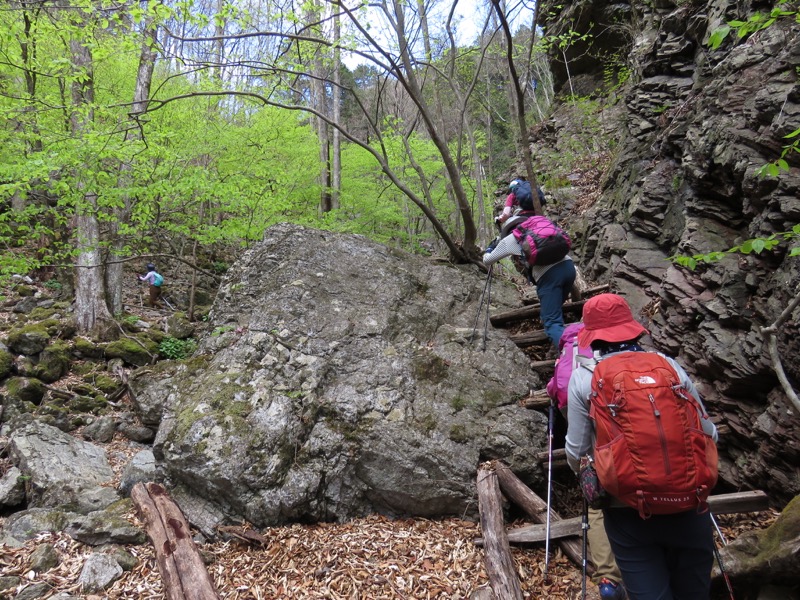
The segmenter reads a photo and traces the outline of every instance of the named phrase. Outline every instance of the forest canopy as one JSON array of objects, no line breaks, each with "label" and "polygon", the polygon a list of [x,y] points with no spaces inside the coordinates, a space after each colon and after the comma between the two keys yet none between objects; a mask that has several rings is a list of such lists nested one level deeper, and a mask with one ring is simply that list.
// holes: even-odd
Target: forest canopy
[{"label": "forest canopy", "polygon": [[186,259],[252,244],[273,223],[288,221],[325,229],[365,234],[378,241],[413,251],[444,252],[457,262],[474,261],[491,233],[491,210],[511,176],[534,174],[526,144],[529,123],[543,116],[553,94],[544,54],[547,39],[534,35],[536,12],[523,5],[486,4],[475,8],[468,27],[478,35],[464,42],[464,19],[456,16],[457,2],[402,2],[349,5],[334,1],[284,2],[149,2],[122,4],[104,2],[9,2],[1,13],[3,35],[0,42],[0,197],[0,234],[8,250],[0,261],[1,276],[44,268],[61,269],[64,279],[74,275],[78,306],[88,306],[78,328],[88,330],[121,310],[121,262],[164,251]]}]

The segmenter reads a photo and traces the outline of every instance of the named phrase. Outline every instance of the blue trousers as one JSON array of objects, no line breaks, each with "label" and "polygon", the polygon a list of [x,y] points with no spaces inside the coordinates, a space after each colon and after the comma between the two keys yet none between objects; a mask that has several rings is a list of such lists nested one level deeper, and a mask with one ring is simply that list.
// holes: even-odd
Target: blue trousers
[{"label": "blue trousers", "polygon": [[562,307],[568,296],[577,275],[574,264],[570,259],[554,265],[543,274],[536,282],[536,287],[541,309],[540,317],[546,334],[557,349],[562,334],[565,328]]},{"label": "blue trousers", "polygon": [[695,510],[671,515],[654,515],[645,520],[640,518],[637,512],[630,508],[608,508],[603,511],[606,531],[630,600],[709,600],[714,553],[712,524],[710,513],[698,514]]}]

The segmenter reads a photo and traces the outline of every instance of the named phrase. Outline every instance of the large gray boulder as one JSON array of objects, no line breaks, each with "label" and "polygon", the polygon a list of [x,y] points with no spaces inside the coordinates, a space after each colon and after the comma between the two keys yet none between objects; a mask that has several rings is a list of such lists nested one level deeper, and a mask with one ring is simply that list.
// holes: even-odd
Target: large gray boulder
[{"label": "large gray boulder", "polygon": [[[482,329],[472,334],[486,278],[473,266],[457,268],[392,250],[360,236],[339,235],[288,225],[270,227],[261,243],[249,250],[228,272],[210,315],[211,332],[201,341],[197,356],[183,363],[160,363],[131,378],[141,419],[146,424],[160,423],[154,447],[157,467],[190,520],[207,532],[225,518],[265,526],[296,520],[336,520],[372,513],[429,516],[476,514],[475,475],[480,461],[500,457],[533,486],[543,484],[534,454],[545,447],[547,418],[516,403],[542,381],[530,371],[528,358],[500,331],[489,331],[485,352],[481,350]],[[493,311],[518,305],[518,292],[496,281],[490,290]]]},{"label": "large gray boulder", "polygon": [[77,439],[52,426],[34,420],[30,421],[15,428],[8,426],[9,454],[15,464],[27,481],[26,492],[29,508],[38,508],[70,506],[72,510],[83,514],[104,508],[118,499],[119,495],[107,486],[115,476],[106,457],[105,450],[100,447]]}]

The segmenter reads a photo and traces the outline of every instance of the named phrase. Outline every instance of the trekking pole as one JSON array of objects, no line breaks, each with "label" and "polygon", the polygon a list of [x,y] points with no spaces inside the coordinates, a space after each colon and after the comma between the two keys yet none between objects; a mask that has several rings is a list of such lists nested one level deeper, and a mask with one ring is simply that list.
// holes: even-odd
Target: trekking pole
[{"label": "trekking pole", "polygon": [[175,310],[174,306],[168,301],[166,297],[162,294],[160,299],[163,300],[163,301],[166,305],[168,307],[174,312]]},{"label": "trekking pole", "polygon": [[[716,543],[712,539],[712,543],[715,557],[724,580],[729,594],[730,600],[735,600],[732,584],[723,564],[720,552],[717,548]],[[709,516],[724,547],[728,544],[716,520],[711,512],[709,510]]]},{"label": "trekking pole", "polygon": [[587,541],[589,524],[588,523],[588,502],[584,496],[583,502],[582,529],[582,587],[581,596],[582,600],[586,600],[587,561]]},{"label": "trekking pole", "polygon": [[548,581],[548,573],[550,553],[549,549],[550,545],[551,511],[552,483],[553,440],[554,434],[554,403],[552,397],[549,404],[548,421],[548,476],[547,499],[546,532],[545,564],[543,576],[546,584]]},{"label": "trekking pole", "polygon": [[[478,321],[482,312],[483,305],[491,286],[491,282],[493,271],[493,264],[489,268],[485,285],[482,293],[473,328],[473,331],[469,341],[472,342],[478,325]],[[486,319],[488,322],[489,304],[487,300],[486,305]],[[484,331],[484,351],[485,349],[485,333]]]},{"label": "trekking pole", "polygon": [[490,266],[489,279],[488,286],[486,296],[486,308],[483,332],[482,347],[482,351],[485,353],[488,334],[489,320],[490,311],[491,289],[491,277],[492,271]]}]

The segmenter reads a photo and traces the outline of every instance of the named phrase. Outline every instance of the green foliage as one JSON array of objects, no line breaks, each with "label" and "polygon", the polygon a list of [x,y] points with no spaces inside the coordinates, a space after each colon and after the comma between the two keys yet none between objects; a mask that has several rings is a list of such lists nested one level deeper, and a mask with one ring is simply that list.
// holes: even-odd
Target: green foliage
[{"label": "green foliage", "polygon": [[[698,254],[690,256],[676,255],[668,258],[677,265],[693,270],[701,263],[713,263],[733,254],[760,254],[766,251],[771,251],[782,243],[796,241],[800,236],[800,224],[793,226],[791,231],[782,232],[773,234],[766,238],[757,238],[749,239],[741,244],[724,251],[714,251],[704,254]],[[788,256],[792,257],[800,255],[800,246],[794,246],[788,251]]]},{"label": "green foliage", "polygon": [[790,153],[800,153],[800,127],[784,137],[784,139],[791,139],[796,138],[791,144],[784,146],[783,150],[779,158],[772,162],[762,166],[756,171],[757,175],[764,177],[767,176],[778,176],[782,170],[788,172],[790,168],[788,163],[785,158]]},{"label": "green foliage", "polygon": [[194,353],[197,348],[197,344],[195,340],[191,339],[182,340],[168,336],[162,340],[158,347],[159,354],[163,357],[168,359],[177,360],[188,358]]},{"label": "green foliage", "polygon": [[779,19],[790,17],[794,18],[800,24],[800,12],[792,8],[790,2],[782,2],[768,12],[764,12],[760,11],[750,16],[746,21],[734,20],[730,21],[713,31],[708,42],[708,46],[713,50],[718,49],[731,32],[736,32],[737,37],[741,39],[751,34],[771,26]]},{"label": "green foliage", "polygon": [[235,329],[235,326],[231,325],[221,326],[215,327],[211,333],[211,337],[218,337],[226,333]]}]

